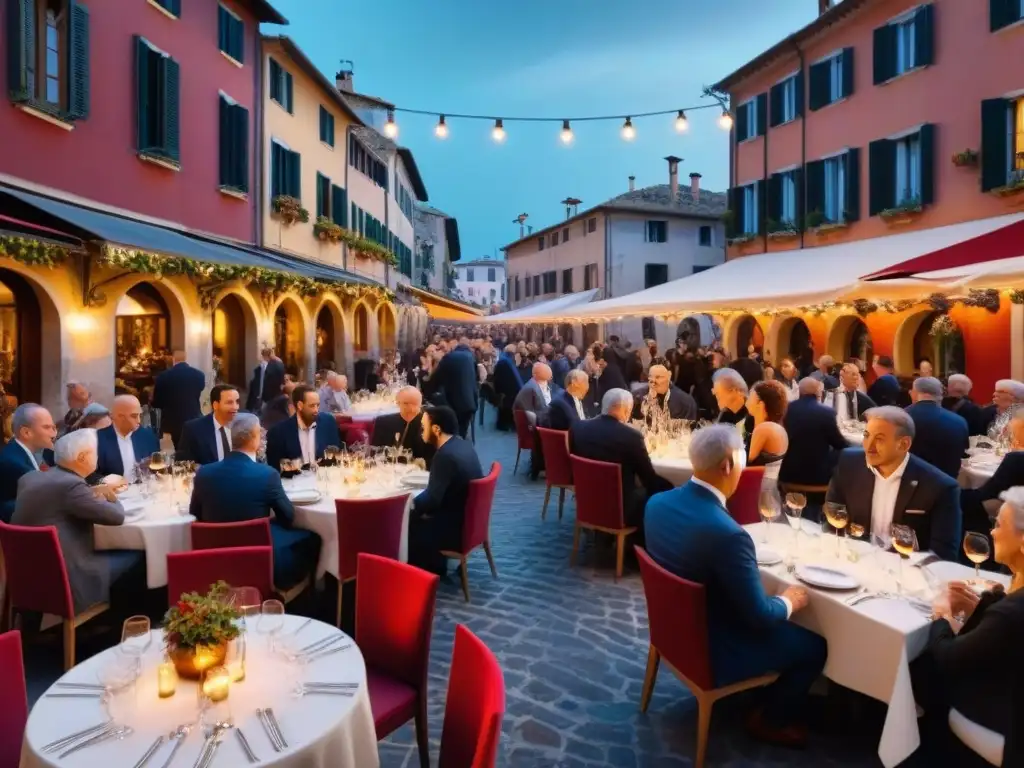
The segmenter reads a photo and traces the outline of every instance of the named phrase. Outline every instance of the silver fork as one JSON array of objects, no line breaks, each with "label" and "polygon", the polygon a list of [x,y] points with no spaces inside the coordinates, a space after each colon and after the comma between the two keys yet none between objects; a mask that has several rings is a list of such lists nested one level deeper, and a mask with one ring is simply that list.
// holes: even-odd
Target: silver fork
[{"label": "silver fork", "polygon": [[46,753],[60,750],[79,740],[87,738],[99,732],[113,727],[113,723],[110,719],[104,722],[68,735],[52,742],[42,747],[41,751]]},{"label": "silver fork", "polygon": [[173,747],[167,759],[163,764],[162,768],[169,768],[178,750],[191,730],[191,724],[182,724],[168,735],[168,739],[175,742]]},{"label": "silver fork", "polygon": [[76,745],[71,747],[60,754],[58,758],[62,759],[73,753],[102,742],[112,739],[121,740],[132,733],[132,729],[127,726],[120,726],[100,733]]}]

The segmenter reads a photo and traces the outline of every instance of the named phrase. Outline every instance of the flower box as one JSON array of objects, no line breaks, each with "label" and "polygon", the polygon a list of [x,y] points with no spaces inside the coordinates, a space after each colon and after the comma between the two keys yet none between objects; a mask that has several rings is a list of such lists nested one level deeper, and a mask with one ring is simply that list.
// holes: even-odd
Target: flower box
[{"label": "flower box", "polygon": [[302,207],[300,200],[293,197],[284,195],[280,195],[272,199],[272,212],[286,225],[291,225],[297,222],[307,223],[309,220],[309,211]]},{"label": "flower box", "polygon": [[726,243],[729,245],[743,245],[753,241],[758,237],[756,234],[750,233],[728,238]]},{"label": "flower box", "polygon": [[894,226],[902,225],[910,223],[916,220],[923,212],[923,206],[918,200],[907,200],[896,206],[880,211],[879,216],[888,224]]},{"label": "flower box", "polygon": [[1012,171],[1007,184],[1003,186],[991,190],[992,194],[1002,197],[1011,197],[1024,193],[1024,171]]},{"label": "flower box", "polygon": [[979,155],[975,150],[969,149],[965,149],[964,151],[953,154],[952,160],[953,164],[958,167],[975,167],[978,165]]},{"label": "flower box", "polygon": [[797,238],[800,234],[798,230],[790,228],[785,229],[779,229],[768,233],[769,240],[776,241],[784,241]]},{"label": "flower box", "polygon": [[317,219],[313,227],[314,234],[322,241],[330,242],[334,244],[341,242],[343,234],[343,228],[327,218],[322,216]]}]

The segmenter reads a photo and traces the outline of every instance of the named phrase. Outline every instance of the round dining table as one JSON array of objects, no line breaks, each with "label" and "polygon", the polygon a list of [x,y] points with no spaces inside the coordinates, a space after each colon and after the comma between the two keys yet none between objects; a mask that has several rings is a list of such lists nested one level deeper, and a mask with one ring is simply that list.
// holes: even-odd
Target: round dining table
[{"label": "round dining table", "polygon": [[[210,764],[211,768],[249,765],[245,744],[262,765],[280,768],[377,768],[379,764],[376,735],[367,687],[367,672],[359,648],[334,626],[296,616],[285,616],[274,640],[278,647],[296,651],[323,640],[335,639],[320,655],[308,655],[302,664],[271,648],[271,635],[261,632],[261,616],[249,619],[244,680],[227,684],[227,698],[201,709],[198,683],[177,679],[174,695],[161,699],[158,694],[158,669],[163,657],[163,630],[150,632],[150,644],[141,657],[135,683],[121,684],[104,695],[92,685],[109,684],[112,669],[135,663],[115,647],[98,654],[71,669],[39,698],[28,717],[19,768],[85,768],[93,766],[135,766],[152,749],[146,766],[163,767],[177,746],[173,768],[195,766],[212,723],[227,724]],[[132,729],[122,738],[103,739],[68,754],[82,739],[56,749],[47,747],[64,738],[110,720],[117,726]],[[352,683],[343,693],[298,695],[300,683]],[[271,708],[286,746],[276,745],[257,710]],[[179,741],[172,734],[185,734]]]},{"label": "round dining table", "polygon": [[379,417],[398,413],[399,409],[397,405],[393,403],[389,403],[373,401],[353,403],[349,410],[345,412],[345,415],[350,416],[354,422],[371,422],[375,420]]}]

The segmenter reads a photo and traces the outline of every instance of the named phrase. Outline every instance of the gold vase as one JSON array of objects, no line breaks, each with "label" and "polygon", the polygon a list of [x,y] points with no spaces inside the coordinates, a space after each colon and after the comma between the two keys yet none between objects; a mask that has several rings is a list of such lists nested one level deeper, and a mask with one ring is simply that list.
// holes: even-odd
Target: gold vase
[{"label": "gold vase", "polygon": [[210,646],[204,645],[194,647],[184,647],[169,649],[169,656],[179,676],[184,679],[199,680],[205,671],[213,667],[223,665],[228,651],[228,642]]}]

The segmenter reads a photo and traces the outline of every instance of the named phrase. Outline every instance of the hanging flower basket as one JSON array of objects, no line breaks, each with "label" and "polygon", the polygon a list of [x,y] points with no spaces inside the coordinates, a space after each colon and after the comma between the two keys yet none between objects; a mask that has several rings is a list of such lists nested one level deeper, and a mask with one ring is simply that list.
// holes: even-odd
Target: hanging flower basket
[{"label": "hanging flower basket", "polygon": [[1024,170],[1015,170],[1010,173],[1007,185],[990,190],[992,193],[1001,197],[1008,197],[1015,196],[1024,192]]},{"label": "hanging flower basket", "polygon": [[907,197],[895,207],[882,210],[879,215],[887,224],[894,225],[900,225],[910,223],[918,218],[923,211],[923,206],[919,198],[913,197]]},{"label": "hanging flower basket", "polygon": [[284,195],[280,195],[272,199],[272,212],[286,225],[291,225],[297,222],[307,223],[309,220],[309,212],[301,206],[301,201],[293,197]]},{"label": "hanging flower basket", "polygon": [[978,165],[979,155],[977,151],[970,149],[966,149],[962,151],[955,153],[952,157],[953,164],[958,167],[975,167]]},{"label": "hanging flower basket", "polygon": [[768,239],[775,241],[784,241],[798,238],[800,233],[798,227],[794,222],[788,221],[768,221]]},{"label": "hanging flower basket", "polygon": [[334,244],[341,243],[343,228],[324,216],[318,217],[313,226],[314,234],[322,241],[329,242]]},{"label": "hanging flower basket", "polygon": [[730,245],[743,245],[754,241],[757,237],[757,235],[752,233],[748,233],[740,235],[728,239],[727,242]]}]

